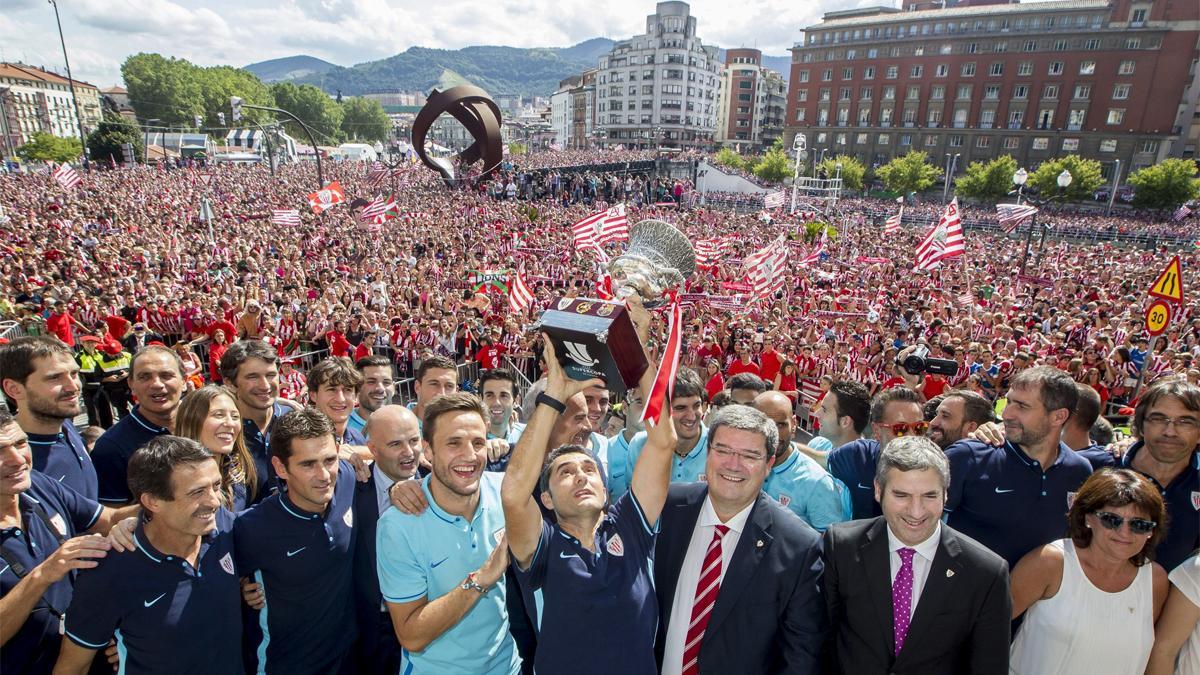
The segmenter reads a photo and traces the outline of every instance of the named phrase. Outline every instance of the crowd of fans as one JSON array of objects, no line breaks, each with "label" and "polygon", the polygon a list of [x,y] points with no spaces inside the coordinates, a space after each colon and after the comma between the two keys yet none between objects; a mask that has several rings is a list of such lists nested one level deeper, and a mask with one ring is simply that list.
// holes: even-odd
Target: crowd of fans
[{"label": "crowd of fans", "polygon": [[[69,191],[43,173],[0,175],[0,307],[9,346],[0,348],[0,381],[14,419],[0,416],[6,507],[4,601],[30,618],[5,632],[4,671],[81,672],[117,631],[110,657],[140,672],[183,672],[209,662],[273,672],[467,672],[713,672],[1008,672],[1010,650],[1014,672],[1196,672],[1200,495],[1200,317],[1187,294],[1200,282],[1196,247],[1132,247],[1113,234],[1195,237],[1195,219],[1044,214],[1055,224],[1044,244],[1025,249],[1025,232],[967,230],[965,254],[928,273],[914,270],[917,245],[941,204],[906,205],[903,230],[884,236],[882,220],[899,207],[889,200],[846,198],[821,205],[836,232],[818,239],[782,210],[699,199],[689,179],[584,167],[653,160],[653,151],[536,152],[493,176],[451,189],[418,165],[388,175],[359,162],[326,167],[347,201],[315,214],[306,196],[318,187],[313,165],[142,167],[90,171]],[[683,288],[682,366],[662,422],[645,431],[640,420],[650,383],[615,399],[598,383],[569,382],[531,324],[563,297],[596,297],[603,283],[598,253],[574,247],[571,223],[622,202],[629,222],[660,218],[715,251]],[[156,614],[149,612],[168,573],[110,550],[138,547],[151,562],[181,559],[198,593],[210,567],[242,579],[196,607],[172,592]],[[1176,254],[1185,295],[1163,336],[1152,342],[1145,329],[1148,287]],[[882,627],[852,588],[865,584],[851,550],[881,540],[884,600],[902,608]],[[789,254],[779,291],[755,299],[746,260],[783,236]],[[753,577],[760,616],[699,592],[714,560],[721,599]],[[9,559],[10,544],[43,519],[53,557]],[[666,315],[639,311],[636,319],[653,363],[662,354]],[[953,374],[926,374],[900,366],[905,356],[926,352],[957,364]],[[1082,602],[1098,617],[1055,641],[1043,636]],[[513,312],[505,292],[517,270],[535,296],[527,310]],[[390,192],[396,206],[382,223],[358,218],[367,201]],[[565,631],[578,624],[599,645],[581,662]],[[1112,633],[1100,618],[1128,605],[1131,633]],[[17,496],[27,490],[52,506],[46,519]],[[1106,416],[1138,439],[1112,445]],[[214,486],[211,501],[178,490],[187,482]],[[244,632],[211,616],[247,612]],[[1024,614],[1027,623],[1009,649],[1009,620]],[[118,599],[111,592],[133,577],[149,580]],[[995,219],[986,209],[966,207],[964,221]],[[563,566],[596,554],[609,567]],[[773,580],[755,576],[752,545]],[[956,570],[966,591],[947,604]],[[24,580],[44,560],[56,562],[35,581]],[[277,217],[280,209],[298,209],[299,223]],[[311,546],[321,558],[288,560]]]}]

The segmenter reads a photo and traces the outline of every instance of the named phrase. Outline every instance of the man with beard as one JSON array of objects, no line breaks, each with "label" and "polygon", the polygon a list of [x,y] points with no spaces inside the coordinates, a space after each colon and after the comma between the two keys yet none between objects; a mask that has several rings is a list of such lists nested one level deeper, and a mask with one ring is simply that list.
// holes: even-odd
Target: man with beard
[{"label": "man with beard", "polygon": [[186,386],[182,361],[174,351],[161,345],[151,345],[141,350],[133,357],[130,368],[129,387],[139,402],[128,416],[120,420],[97,440],[93,454],[99,481],[99,499],[106,504],[121,505],[133,502],[134,498],[129,487],[126,472],[129,460],[135,451],[157,436],[169,433],[174,424],[175,415]]},{"label": "man with beard", "polygon": [[1054,367],[1042,366],[1021,370],[1011,381],[1007,404],[1002,415],[1007,441],[1002,447],[993,447],[981,441],[964,439],[946,448],[952,479],[949,486],[945,509],[949,526],[983,544],[1006,560],[1011,568],[1024,555],[1035,548],[1060,538],[1067,527],[1066,514],[1074,493],[1093,471],[1089,462],[1060,441],[1061,432],[1077,403],[1076,384],[1070,376]]},{"label": "man with beard", "polygon": [[307,409],[283,415],[273,425],[270,447],[272,468],[285,487],[237,518],[234,527],[238,571],[252,575],[266,602],[257,612],[256,620],[247,622],[244,640],[249,665],[258,673],[354,673],[355,663],[349,652],[356,637],[354,595],[352,584],[356,529],[353,508],[355,497],[355,472],[348,462],[339,460],[333,422],[320,410]]},{"label": "man with beard", "polygon": [[402,405],[386,405],[375,410],[367,421],[367,445],[375,460],[368,480],[356,485],[355,509],[360,527],[354,557],[354,582],[359,632],[359,641],[354,650],[358,665],[358,673],[399,673],[400,652],[393,625],[380,591],[377,569],[377,544],[376,537],[378,518],[391,506],[388,491],[396,482],[417,480],[421,446],[420,425],[414,413]]},{"label": "man with beard", "polygon": [[850,492],[853,506],[853,519],[873,518],[881,514],[878,503],[875,499],[873,484],[879,452],[894,438],[910,435],[923,435],[929,427],[923,418],[924,397],[918,392],[907,387],[893,387],[882,392],[875,397],[870,406],[870,421],[875,435],[873,439],[862,438],[836,448],[828,455],[828,471],[845,484]]},{"label": "man with beard", "polygon": [[452,393],[458,390],[457,367],[453,361],[443,356],[432,356],[423,360],[417,370],[413,385],[416,400],[408,404],[409,409],[415,413],[418,419],[423,421],[425,414],[425,409],[429,402],[441,395]]},{"label": "man with beard", "polygon": [[349,417],[348,427],[358,433],[366,435],[367,422],[372,414],[381,407],[390,404],[395,393],[395,383],[390,362],[385,356],[371,356],[357,360],[355,367],[363,375],[363,383],[358,393],[358,406]]},{"label": "man with beard", "polygon": [[115,633],[123,673],[242,673],[240,642],[241,635],[239,579],[233,559],[232,515],[222,507],[222,477],[212,454],[194,440],[162,435],[134,453],[129,463],[129,482],[135,499],[145,511],[133,535],[137,550],[103,556],[94,567],[79,573],[73,600],[66,616],[65,635],[55,674],[87,673],[96,650],[103,648]]},{"label": "man with beard", "polygon": [[83,440],[75,429],[72,421],[80,412],[80,398],[82,390],[78,377],[79,368],[69,347],[56,338],[45,336],[19,338],[0,348],[0,379],[6,398],[17,403],[16,421],[28,437],[33,456],[33,468],[64,484],[89,499],[96,500],[99,494],[97,472]]},{"label": "man with beard", "polygon": [[[869,423],[871,403],[871,396],[866,386],[859,382],[845,380],[834,382],[817,404],[813,413],[819,422],[819,436],[827,440],[832,449],[860,440]],[[827,468],[828,453],[815,450],[806,453]]]},{"label": "man with beard", "polygon": [[[702,422],[707,411],[708,397],[706,390],[698,375],[692,369],[680,369],[676,376],[669,408],[677,436],[677,442],[674,450],[671,473],[671,482],[690,482],[704,480],[708,440],[708,428]],[[608,468],[613,479],[609,485],[610,494],[615,501],[628,490],[633,471],[647,438],[647,431],[636,434],[630,444],[622,466]]]},{"label": "man with beard", "polygon": [[432,473],[421,481],[421,493],[429,507],[414,515],[391,509],[383,514],[378,525],[378,580],[401,646],[401,672],[454,672],[516,675],[520,670],[520,659],[509,631],[504,574],[508,561],[504,515],[500,494],[502,475],[483,472],[487,457],[487,415],[479,398],[463,392],[436,397],[424,408],[423,449],[432,464]]},{"label": "man with beard", "polygon": [[980,426],[995,419],[992,405],[981,395],[973,392],[961,390],[951,390],[942,396],[935,413],[929,424],[927,437],[944,450],[954,443],[967,437]]}]

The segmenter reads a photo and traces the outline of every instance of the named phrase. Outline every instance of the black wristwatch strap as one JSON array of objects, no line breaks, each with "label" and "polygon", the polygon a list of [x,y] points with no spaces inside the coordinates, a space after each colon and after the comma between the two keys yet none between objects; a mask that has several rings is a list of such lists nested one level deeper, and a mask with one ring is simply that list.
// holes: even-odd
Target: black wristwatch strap
[{"label": "black wristwatch strap", "polygon": [[544,392],[539,392],[534,403],[539,405],[543,404],[555,410],[560,414],[565,413],[566,409],[566,405],[562,402],[549,396]]}]

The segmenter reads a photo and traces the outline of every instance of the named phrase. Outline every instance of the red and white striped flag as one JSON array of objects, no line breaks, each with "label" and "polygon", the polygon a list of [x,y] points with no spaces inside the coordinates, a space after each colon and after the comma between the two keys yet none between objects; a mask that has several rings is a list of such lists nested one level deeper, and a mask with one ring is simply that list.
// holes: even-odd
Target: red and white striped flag
[{"label": "red and white striped flag", "polygon": [[785,237],[781,235],[776,241],[766,247],[755,252],[746,258],[745,265],[752,288],[752,297],[756,300],[768,298],[772,294],[782,289],[785,281],[784,267],[787,257],[787,246]]},{"label": "red and white striped flag", "polygon": [[946,234],[945,241],[945,247],[942,257],[947,258],[963,255],[965,251],[965,243],[963,235],[959,206],[955,196],[947,206],[939,225],[944,225]]},{"label": "red and white striped flag", "polygon": [[381,223],[386,220],[395,216],[398,207],[393,194],[386,197],[380,197],[374,200],[365,206],[360,213],[359,220],[365,222]]},{"label": "red and white striped flag", "polygon": [[677,296],[672,293],[667,337],[662,356],[651,391],[647,397],[641,421],[650,426],[655,426],[671,413],[669,402],[673,395],[673,387],[681,359],[682,337],[682,307]]},{"label": "red and white striped flag", "polygon": [[1180,221],[1187,217],[1192,213],[1192,209],[1185,204],[1179,207],[1173,214],[1173,221]]},{"label": "red and white striped flag", "polygon": [[298,226],[302,223],[298,209],[272,209],[271,223],[282,226]]},{"label": "red and white striped flag", "polygon": [[804,257],[801,261],[801,265],[808,266],[819,263],[821,259],[822,254],[824,254],[827,241],[827,230],[822,230],[822,234],[817,246]]},{"label": "red and white striped flag", "polygon": [[66,189],[71,189],[77,185],[82,179],[80,175],[68,164],[65,163],[58,166],[53,174],[53,178]]},{"label": "red and white striped flag", "polygon": [[996,209],[999,223],[1002,227],[1005,233],[1011,233],[1017,229],[1021,223],[1028,219],[1038,212],[1037,208],[1028,204],[997,204]]},{"label": "red and white striped flag", "polygon": [[731,245],[730,241],[724,238],[716,238],[699,240],[694,247],[697,266],[703,267],[712,266],[718,263],[721,257],[725,255]]},{"label": "red and white striped flag", "polygon": [[612,242],[625,241],[629,240],[629,227],[624,204],[617,204],[607,210],[598,232],[597,243],[602,246]]},{"label": "red and white striped flag", "polygon": [[770,209],[779,208],[783,206],[786,200],[786,194],[784,190],[778,190],[764,196],[763,201],[764,207]]},{"label": "red and white striped flag", "polygon": [[534,300],[534,296],[526,284],[523,273],[519,268],[511,274],[508,286],[508,301],[509,309],[515,313],[524,314],[533,304]]},{"label": "red and white striped flag", "polygon": [[940,265],[945,249],[945,227],[939,222],[933,226],[916,248],[916,270],[931,270]]},{"label": "red and white striped flag", "polygon": [[607,215],[607,211],[601,211],[589,215],[573,224],[572,228],[574,245],[577,250],[581,250],[585,248],[598,246],[599,230]]},{"label": "red and white striped flag", "polygon": [[897,214],[888,217],[885,223],[884,234],[894,234],[900,232],[903,213],[903,197],[899,197],[896,201],[900,205]]}]

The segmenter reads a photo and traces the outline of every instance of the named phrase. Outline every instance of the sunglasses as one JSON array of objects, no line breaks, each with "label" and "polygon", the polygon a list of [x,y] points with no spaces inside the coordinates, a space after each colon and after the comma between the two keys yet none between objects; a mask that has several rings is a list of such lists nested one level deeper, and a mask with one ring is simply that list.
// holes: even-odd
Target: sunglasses
[{"label": "sunglasses", "polygon": [[925,435],[930,425],[927,422],[922,421],[909,424],[907,423],[898,423],[889,425],[876,422],[876,426],[889,429],[895,437],[902,437],[911,434],[921,436]]},{"label": "sunglasses", "polygon": [[1158,524],[1153,521],[1140,518],[1126,518],[1110,512],[1096,511],[1094,514],[1105,529],[1116,531],[1119,530],[1124,523],[1128,522],[1130,531],[1134,534],[1141,535],[1149,535],[1155,528]]}]

